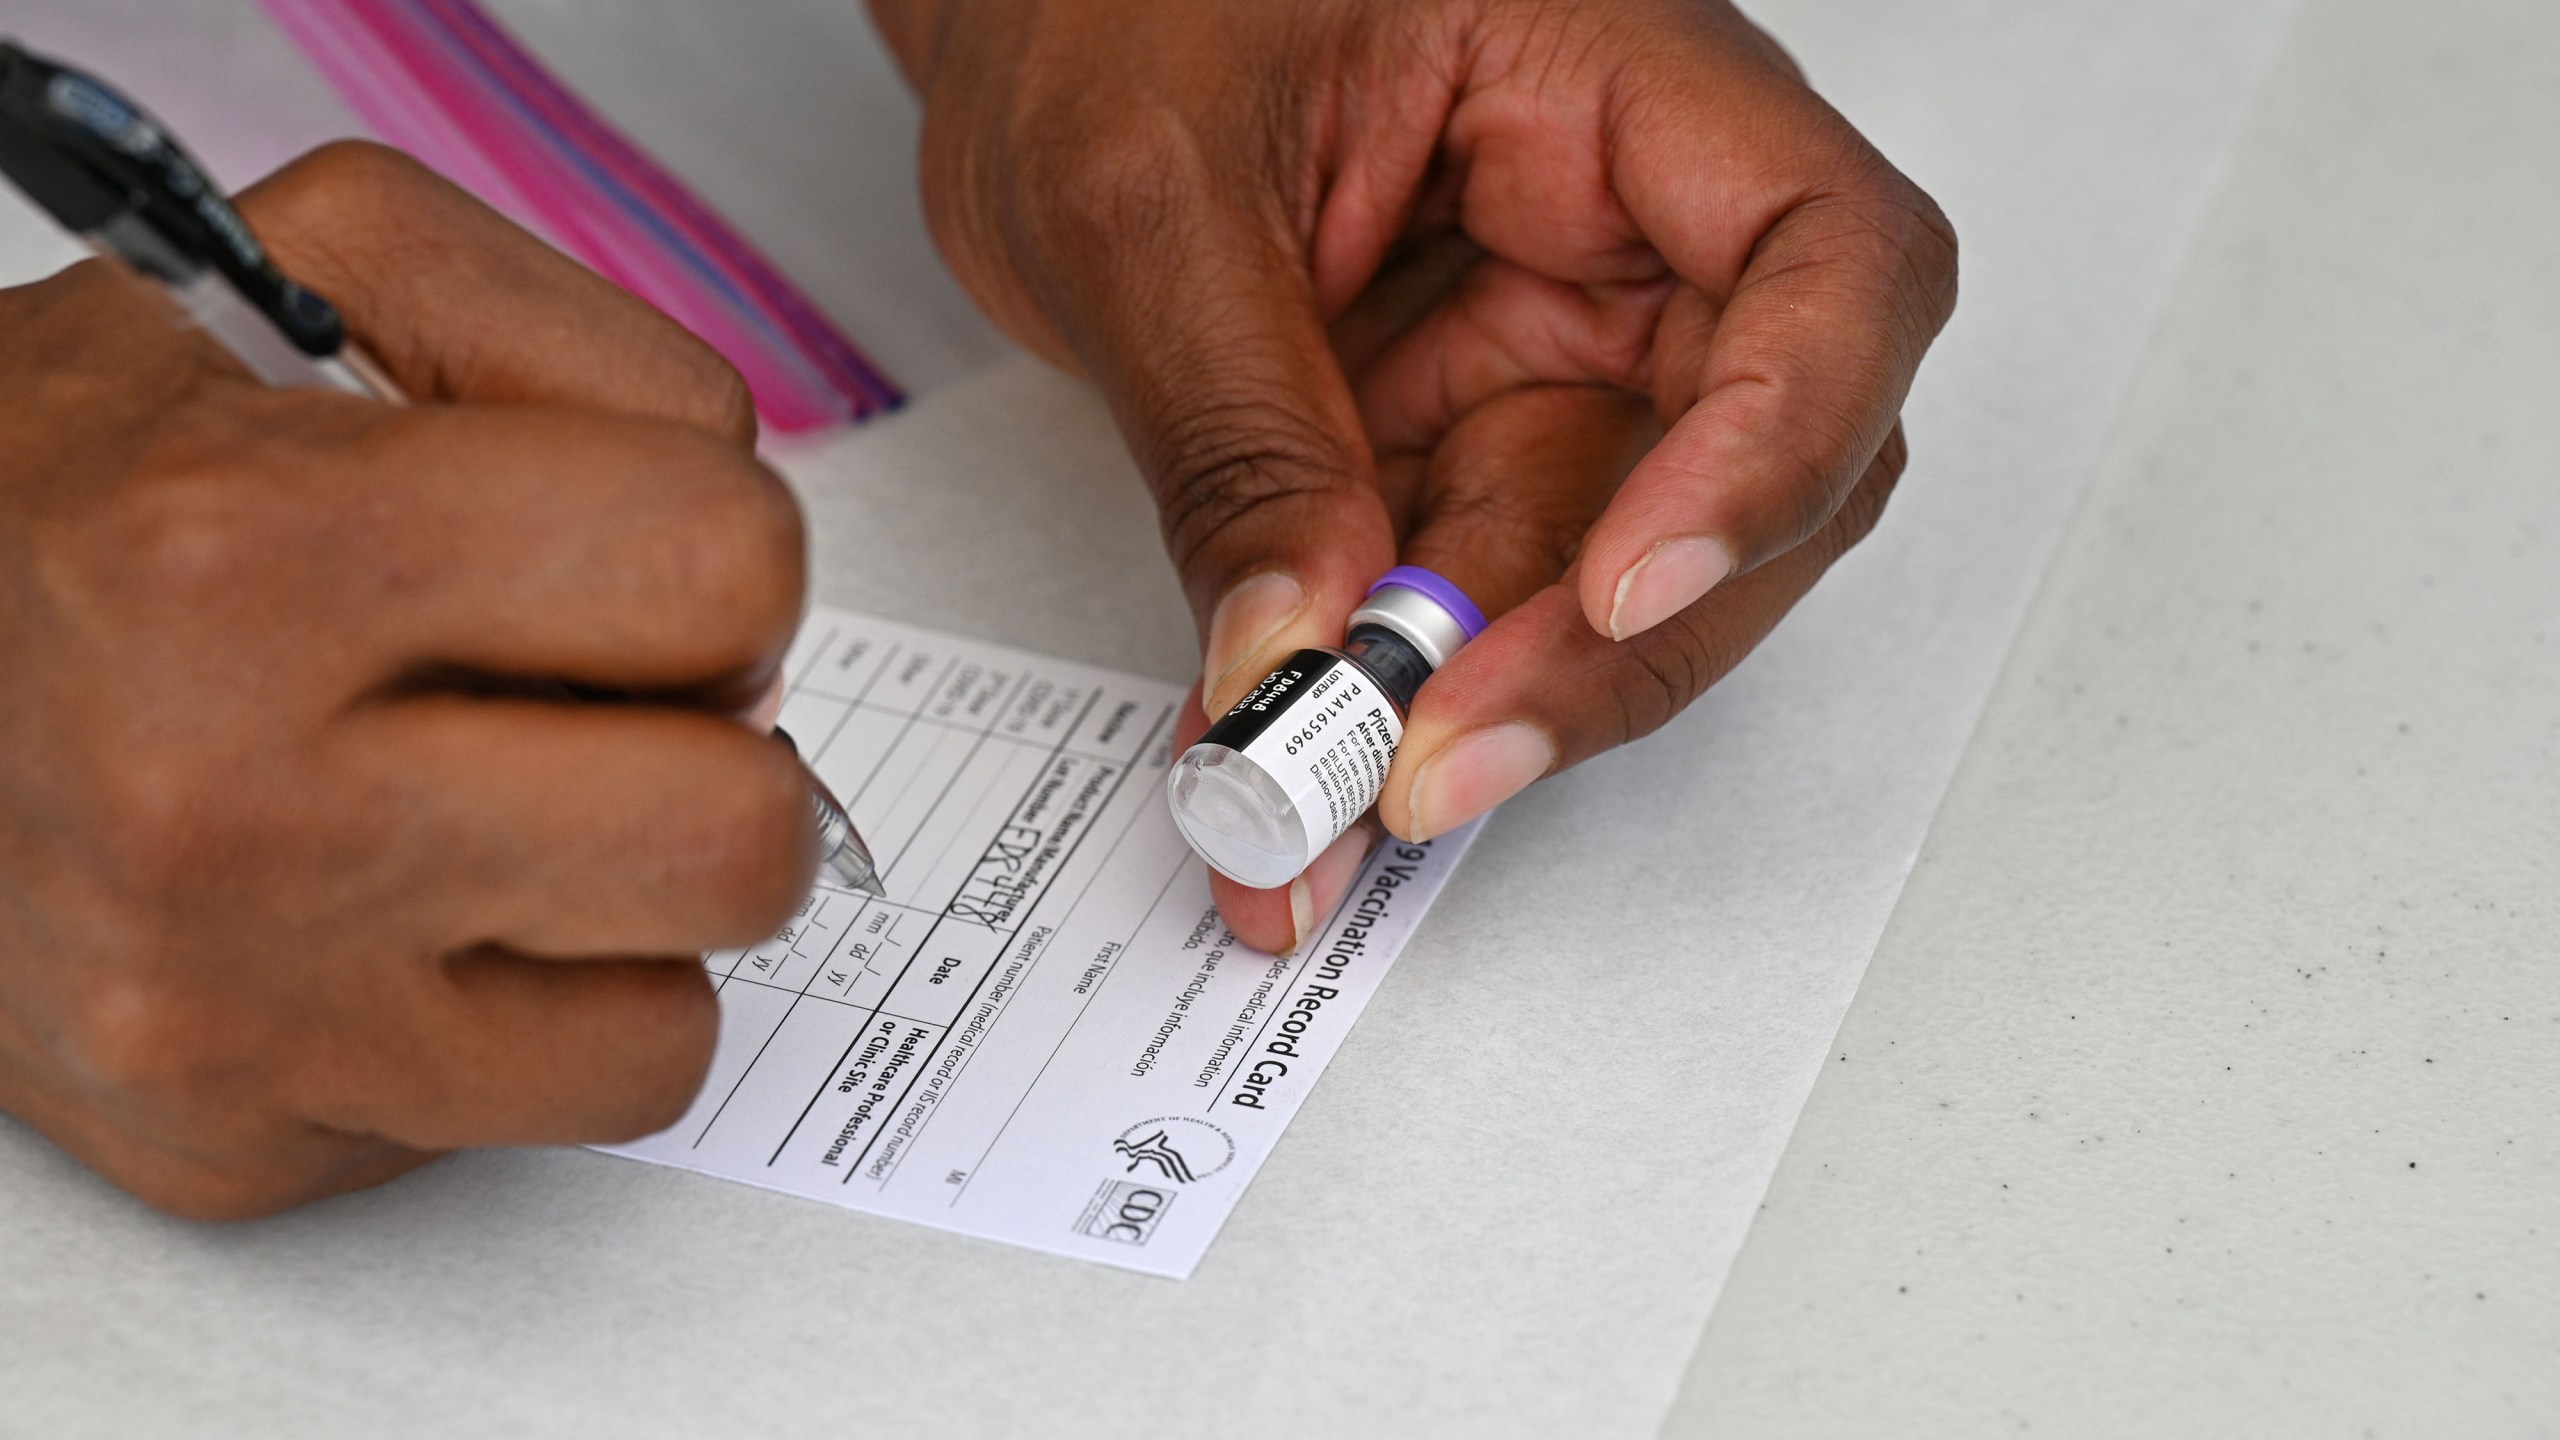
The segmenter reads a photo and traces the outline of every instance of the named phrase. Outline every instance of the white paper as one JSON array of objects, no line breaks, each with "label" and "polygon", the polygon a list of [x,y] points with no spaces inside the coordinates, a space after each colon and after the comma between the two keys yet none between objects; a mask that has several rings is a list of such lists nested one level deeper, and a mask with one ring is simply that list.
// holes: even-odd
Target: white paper
[{"label": "white paper", "polygon": [[1164,1276],[1189,1275],[1467,846],[1473,827],[1425,845],[1383,844],[1316,939],[1283,959],[1238,944],[1211,904],[1204,868],[1179,838],[1163,799],[1179,687],[833,610],[819,611],[794,647],[781,723],[848,807],[880,866],[888,899],[820,886],[773,940],[707,957],[723,1011],[718,1055],[690,1112],[670,1130],[612,1152],[934,1226]]}]

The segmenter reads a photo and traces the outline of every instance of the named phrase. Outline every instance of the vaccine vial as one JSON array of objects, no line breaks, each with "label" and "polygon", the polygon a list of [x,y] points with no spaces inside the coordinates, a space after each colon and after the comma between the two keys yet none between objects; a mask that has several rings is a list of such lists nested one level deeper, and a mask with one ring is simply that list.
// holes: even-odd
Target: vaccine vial
[{"label": "vaccine vial", "polygon": [[1350,621],[1344,646],[1296,651],[1175,762],[1168,779],[1171,812],[1188,843],[1214,870],[1250,887],[1268,889],[1289,883],[1376,802],[1402,735],[1404,719],[1421,684],[1487,625],[1481,612],[1458,587],[1432,571],[1410,566],[1395,568],[1376,583]]}]

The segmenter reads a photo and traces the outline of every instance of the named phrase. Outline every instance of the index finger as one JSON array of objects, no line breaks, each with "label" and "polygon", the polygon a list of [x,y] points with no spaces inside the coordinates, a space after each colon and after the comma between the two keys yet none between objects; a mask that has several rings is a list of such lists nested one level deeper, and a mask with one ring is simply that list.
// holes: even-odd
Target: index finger
[{"label": "index finger", "polygon": [[1504,616],[1432,676],[1417,699],[1378,807],[1392,832],[1413,840],[1432,838],[1481,815],[1538,779],[1658,729],[1741,662],[1828,568],[1874,526],[1900,474],[1907,453],[1896,431],[1866,471],[1861,483],[1819,534],[1651,631],[1620,643],[1598,636],[1577,613],[1573,573]]},{"label": "index finger", "polygon": [[250,393],[198,411],[183,433],[181,474],[132,503],[110,542],[132,553],[109,602],[115,614],[179,621],[157,644],[289,647],[301,666],[324,665],[358,693],[501,678],[745,704],[773,674],[802,612],[806,559],[800,512],[785,484],[748,451],[692,426],[561,407],[429,406],[401,410],[313,390]]},{"label": "index finger", "polygon": [[756,436],[753,401],[740,377],[715,351],[664,315],[559,252],[408,157],[378,144],[342,142],[314,151],[239,195],[239,208],[285,271],[337,305],[354,333],[411,393],[422,398],[501,404],[571,404],[690,424],[746,445]]},{"label": "index finger", "polygon": [[1671,427],[1588,535],[1578,587],[1583,613],[1597,631],[1622,641],[1682,612],[1716,584],[1787,552],[1824,529],[1891,435],[1920,360],[1952,312],[1956,297],[1956,237],[1937,206],[1818,99],[1773,71],[1763,79],[1773,132],[1747,137],[1757,154],[1789,157],[1767,182],[1758,216],[1717,183],[1699,184],[1697,157],[1731,151],[1730,93],[1675,88],[1624,115],[1612,180],[1645,235],[1705,303],[1669,307],[1656,342],[1655,398]]}]

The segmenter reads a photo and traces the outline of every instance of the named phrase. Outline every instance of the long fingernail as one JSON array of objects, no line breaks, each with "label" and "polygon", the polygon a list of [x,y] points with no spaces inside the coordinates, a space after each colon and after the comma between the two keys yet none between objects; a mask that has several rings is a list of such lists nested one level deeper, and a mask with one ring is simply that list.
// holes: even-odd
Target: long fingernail
[{"label": "long fingernail", "polygon": [[1730,547],[1713,536],[1691,536],[1662,541],[1623,573],[1615,588],[1608,626],[1612,640],[1623,640],[1644,632],[1690,606],[1734,572],[1737,563]]},{"label": "long fingernail", "polygon": [[1308,598],[1302,584],[1289,573],[1274,571],[1255,575],[1230,589],[1213,612],[1203,669],[1203,709],[1213,721],[1231,708],[1261,675],[1250,670],[1275,638],[1305,607]]},{"label": "long fingernail", "polygon": [[1294,955],[1313,939],[1318,928],[1341,901],[1377,839],[1377,833],[1365,826],[1356,826],[1336,839],[1288,888],[1294,939],[1285,954]]},{"label": "long fingernail", "polygon": [[1425,761],[1408,790],[1408,812],[1416,840],[1437,837],[1491,810],[1552,770],[1559,756],[1555,743],[1540,727],[1514,720],[1490,726],[1465,734]]}]

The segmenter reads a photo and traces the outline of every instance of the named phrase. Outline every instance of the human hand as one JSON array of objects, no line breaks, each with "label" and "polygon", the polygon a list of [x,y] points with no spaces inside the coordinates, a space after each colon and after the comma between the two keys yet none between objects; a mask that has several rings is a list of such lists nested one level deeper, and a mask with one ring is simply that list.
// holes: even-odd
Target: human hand
[{"label": "human hand", "polygon": [[[1219,715],[1292,648],[1335,642],[1364,587],[1398,560],[1448,573],[1498,620],[1421,691],[1379,808],[1406,839],[1443,834],[1553,771],[1658,728],[1740,660],[1875,519],[1902,466],[1901,397],[1956,298],[1956,240],[1935,206],[1813,94],[1779,47],[1721,0],[1374,0],[1116,5],[1105,0],[872,0],[882,27],[923,94],[926,209],[956,276],[1017,339],[1096,378],[1159,500],[1168,545],[1202,625],[1207,715]],[[1255,944],[1288,946],[1350,878],[1337,855],[1287,893],[1220,887],[1227,918]]]},{"label": "human hand", "polygon": [[[377,1181],[456,1146],[630,1139],[673,1122],[700,1083],[718,1023],[699,952],[768,935],[800,900],[817,858],[802,779],[789,751],[728,718],[773,676],[802,604],[802,535],[793,499],[751,455],[752,409],[728,366],[662,318],[390,151],[344,145],[308,157],[242,197],[241,209],[288,270],[326,295],[421,405],[402,411],[339,394],[261,389],[145,286],[97,262],[0,296],[0,586],[0,1103],[125,1189],[181,1216],[243,1217]],[[559,701],[561,681],[634,696],[612,705]]]},{"label": "human hand", "polygon": [[[1379,807],[1385,825],[1410,839],[1446,833],[1543,776],[1655,729],[1731,669],[1877,517],[1904,461],[1897,414],[1918,363],[1955,302],[1955,238],[1935,206],[1812,93],[1783,51],[1722,0],[1338,0],[1133,6],[1100,0],[873,0],[875,14],[924,96],[927,213],[958,278],[1011,334],[1097,379],[1159,500],[1167,542],[1202,626],[1207,712],[1220,714],[1289,650],[1335,642],[1367,583],[1399,561],[1447,573],[1498,619],[1421,691]],[[1218,892],[1240,936],[1280,948],[1349,881],[1351,863],[1337,855],[1288,892]]]}]

